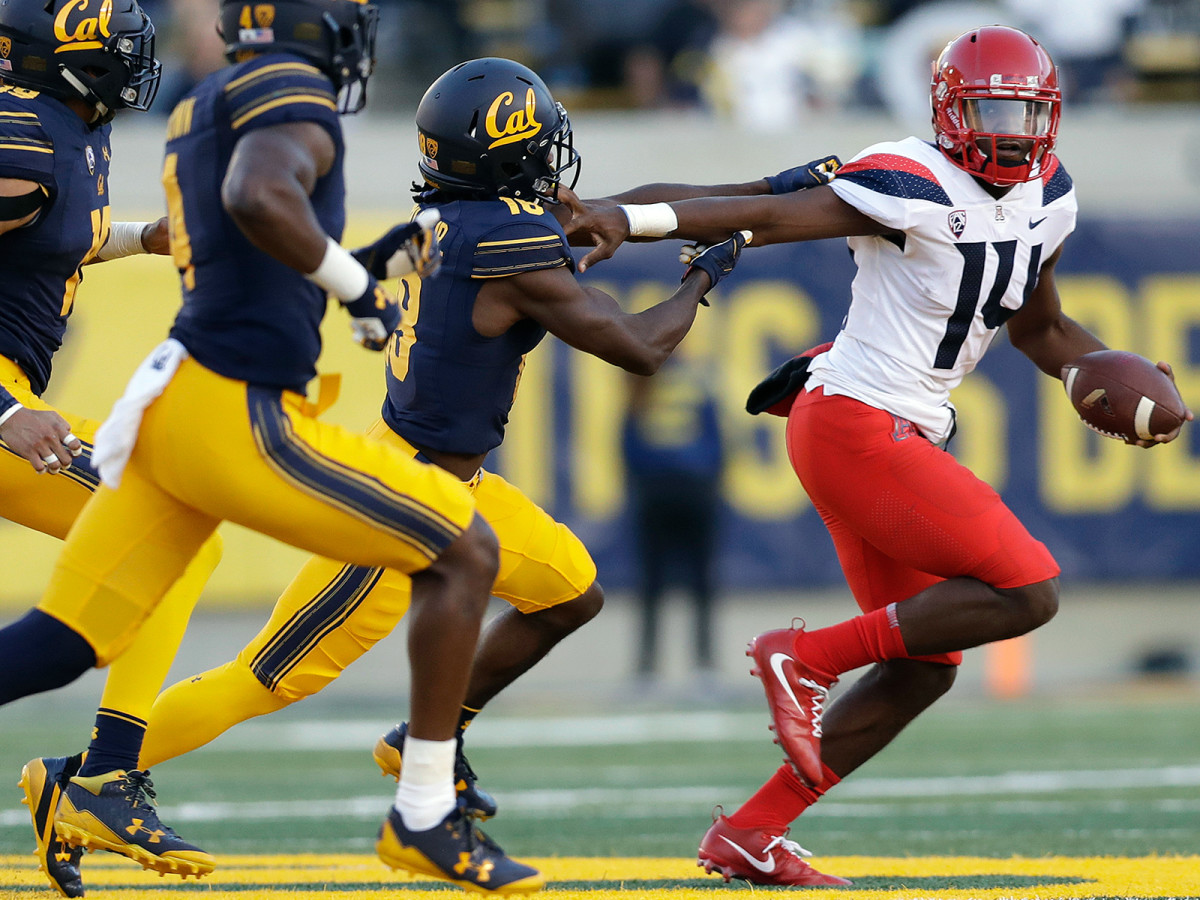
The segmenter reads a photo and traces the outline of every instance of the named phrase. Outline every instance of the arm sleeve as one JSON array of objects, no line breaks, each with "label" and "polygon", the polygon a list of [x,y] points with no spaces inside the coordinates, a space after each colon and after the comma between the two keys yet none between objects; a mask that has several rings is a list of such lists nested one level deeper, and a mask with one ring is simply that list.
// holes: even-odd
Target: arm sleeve
[{"label": "arm sleeve", "polygon": [[484,234],[477,243],[473,255],[471,277],[477,279],[504,277],[531,271],[568,266],[573,269],[574,262],[561,229],[556,229],[543,222],[524,221],[507,223]]}]

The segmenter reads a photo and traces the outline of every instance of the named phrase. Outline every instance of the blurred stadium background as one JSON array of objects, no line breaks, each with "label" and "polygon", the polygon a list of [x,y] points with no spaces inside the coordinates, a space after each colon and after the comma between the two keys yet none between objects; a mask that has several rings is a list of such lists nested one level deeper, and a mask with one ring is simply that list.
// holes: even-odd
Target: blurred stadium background
[{"label": "blurred stadium background", "polygon": [[[368,112],[347,121],[350,222],[346,243],[364,241],[407,214],[417,151],[411,115],[426,83],[456,61],[478,55],[510,55],[538,69],[570,111],[583,161],[580,195],[601,196],[639,183],[747,181],[831,152],[847,159],[875,141],[927,134],[927,61],[949,37],[972,25],[998,22],[1025,27],[1045,42],[1068,82],[1058,152],[1076,184],[1082,214],[1058,270],[1065,307],[1111,345],[1173,362],[1185,401],[1200,404],[1200,0],[1084,0],[922,3],[879,0],[384,0],[381,57]],[[1200,695],[1200,452],[1194,427],[1172,446],[1145,453],[1094,437],[1075,418],[1057,382],[1041,377],[1002,340],[955,397],[961,416],[952,451],[997,488],[1064,567],[1060,617],[1023,644],[971,652],[948,708],[916,723],[892,762],[886,753],[863,775],[900,775],[913,765],[983,776],[1026,766],[1185,772],[1148,787],[1136,778],[1107,813],[1084,805],[1051,843],[979,848],[980,853],[1087,851],[1066,837],[1109,815],[1097,833],[1117,842],[1091,852],[1180,852],[1200,829],[1196,702]],[[690,611],[675,593],[664,620],[660,676],[635,678],[634,568],[618,434],[626,396],[621,374],[549,340],[530,357],[506,446],[491,464],[580,533],[596,558],[610,599],[604,612],[495,703],[494,717],[547,735],[555,717],[647,714],[630,727],[628,764],[665,788],[677,783],[653,769],[653,733],[677,728],[703,710],[732,717],[678,733],[693,748],[713,736],[704,781],[732,788],[692,797],[679,838],[645,852],[691,853],[713,802],[735,805],[775,764],[759,693],[742,654],[748,637],[801,615],[815,626],[839,621],[852,611],[827,536],[787,466],[779,420],[745,415],[745,393],[775,363],[835,334],[848,300],[852,265],[842,242],[751,250],[680,351],[712,360],[729,462],[723,482],[715,666],[699,674],[692,663]],[[174,274],[162,260],[138,258],[88,270],[48,399],[65,408],[103,417],[141,355],[161,339],[178,303]],[[154,218],[162,206],[157,177],[168,98],[213,64],[212,0],[148,0],[171,79],[154,114],[115,122],[112,182],[115,219]],[[174,671],[178,677],[225,660],[253,633],[304,555],[226,525],[226,552]],[[371,746],[375,727],[402,716],[407,673],[400,633],[362,661],[323,696],[280,715],[280,729],[301,729],[328,716],[367,724],[338,730]],[[33,697],[4,712],[2,769],[14,775],[29,756],[70,750],[84,738],[101,679],[95,672],[47,702]],[[326,416],[359,429],[375,419],[382,394],[380,360],[354,347],[336,313],[327,319],[324,371],[342,373],[342,399]],[[0,621],[15,617],[38,598],[56,554],[56,542],[0,522]],[[632,307],[665,297],[679,277],[675,245],[628,247],[586,276]],[[484,717],[476,765],[512,792],[532,790],[550,768],[502,774],[521,754],[500,752]],[[167,801],[214,799],[218,753],[189,776],[184,762]],[[18,815],[0,816],[0,851],[26,850]],[[973,852],[964,844],[935,847],[960,827],[888,852]],[[857,825],[825,852],[879,852]],[[227,747],[298,740],[263,724]],[[603,777],[605,752],[563,764]],[[260,753],[240,759],[249,777],[279,762]],[[1144,837],[1121,845],[1130,808]],[[992,742],[991,723],[1009,736],[987,753],[976,741]],[[334,782],[304,794],[342,795]],[[359,752],[344,757],[345,765],[370,765]],[[560,752],[548,737],[540,761]]]}]

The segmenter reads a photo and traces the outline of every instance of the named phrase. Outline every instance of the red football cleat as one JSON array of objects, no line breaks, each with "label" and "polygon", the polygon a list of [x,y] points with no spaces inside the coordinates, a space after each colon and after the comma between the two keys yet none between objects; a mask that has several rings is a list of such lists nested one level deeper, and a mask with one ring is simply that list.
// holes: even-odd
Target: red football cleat
[{"label": "red football cleat", "polygon": [[817,871],[801,858],[812,855],[795,842],[787,839],[787,831],[780,835],[772,835],[767,831],[756,828],[740,829],[733,827],[725,816],[719,815],[700,843],[697,865],[703,866],[708,874],[717,869],[727,882],[734,877],[754,884],[792,886],[844,886],[853,884],[849,880]]},{"label": "red football cleat", "polygon": [[830,688],[836,683],[836,679],[827,679],[811,671],[794,654],[795,629],[781,629],[761,634],[750,642],[746,653],[757,663],[751,672],[763,682],[773,723],[771,727],[791,764],[802,780],[814,786],[822,781],[823,775],[820,757],[820,741],[822,734],[822,719]]}]

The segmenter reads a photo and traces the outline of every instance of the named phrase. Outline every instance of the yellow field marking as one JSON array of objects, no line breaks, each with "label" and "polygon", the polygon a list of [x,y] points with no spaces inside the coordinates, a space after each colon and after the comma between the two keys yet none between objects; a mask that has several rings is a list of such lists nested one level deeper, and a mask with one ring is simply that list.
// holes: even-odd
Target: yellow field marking
[{"label": "yellow field marking", "polygon": [[[1123,858],[1015,858],[1003,859],[960,857],[894,858],[890,857],[821,857],[818,868],[850,878],[890,884],[888,889],[823,889],[808,896],[841,900],[967,900],[1005,900],[1018,897],[1051,900],[1097,897],[1164,898],[1200,897],[1200,856]],[[464,894],[446,889],[425,890],[428,879],[411,879],[387,869],[372,855],[220,856],[217,871],[205,879],[205,900],[377,900],[403,888],[406,900],[440,900]],[[523,860],[540,868],[552,885],[538,896],[550,900],[592,900],[613,895],[625,900],[695,900],[716,896],[734,898],[762,897],[762,892],[736,881],[726,886],[718,876],[706,876],[691,859],[653,858],[534,858]],[[170,889],[179,881],[169,877],[164,880],[113,854],[89,854],[84,861],[84,879],[95,900],[102,900],[106,893],[116,900],[166,900],[194,895]],[[46,887],[46,898],[53,895],[31,856],[0,856],[0,899],[5,900],[41,900],[42,892],[28,889]],[[554,889],[553,882],[605,882],[590,890]],[[971,878],[974,886],[960,889],[934,886],[956,877]],[[983,887],[989,875],[1002,885],[1005,878],[1015,878],[1020,886]],[[645,887],[647,881],[678,881],[681,887]],[[239,885],[261,885],[261,890],[220,889]],[[697,878],[706,882],[704,887],[693,886]]]}]

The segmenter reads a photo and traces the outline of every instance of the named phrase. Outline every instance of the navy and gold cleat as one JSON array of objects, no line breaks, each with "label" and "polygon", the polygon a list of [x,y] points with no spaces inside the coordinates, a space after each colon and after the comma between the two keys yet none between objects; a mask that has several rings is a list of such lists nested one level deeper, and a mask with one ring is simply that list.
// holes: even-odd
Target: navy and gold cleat
[{"label": "navy and gold cleat", "polygon": [[200,877],[213,871],[216,861],[210,854],[182,840],[168,827],[161,822],[150,800],[155,796],[148,772],[118,770],[96,776],[71,778],[60,800],[55,820],[58,839],[72,846],[109,850],[128,857],[146,868],[165,874]]},{"label": "navy and gold cleat", "polygon": [[[457,735],[457,742],[454,772],[456,792],[460,800],[465,804],[467,815],[480,820],[487,820],[496,815],[499,807],[495,798],[477,785],[477,778],[464,754],[463,747],[463,736],[461,732]],[[398,780],[402,766],[402,752],[408,723],[399,723],[377,740],[373,753],[374,760],[385,776],[390,776]]]},{"label": "navy and gold cleat", "polygon": [[23,767],[19,784],[25,795],[22,802],[29,807],[34,829],[37,848],[34,852],[38,859],[40,869],[45,873],[53,887],[66,897],[77,898],[85,895],[80,869],[82,849],[64,844],[55,833],[54,818],[61,794],[69,778],[77,773],[81,764],[82,754],[70,757],[33,759]]},{"label": "navy and gold cleat", "polygon": [[460,802],[438,826],[422,831],[408,831],[399,812],[393,806],[381,828],[376,847],[379,858],[391,868],[444,880],[466,890],[502,895],[531,893],[544,888],[544,878],[538,870],[509,858],[500,847],[473,824]]}]

